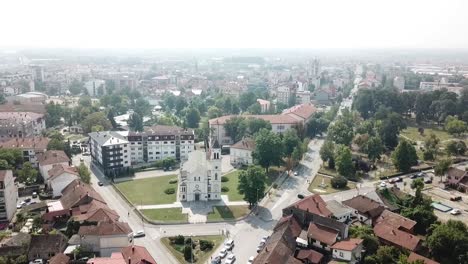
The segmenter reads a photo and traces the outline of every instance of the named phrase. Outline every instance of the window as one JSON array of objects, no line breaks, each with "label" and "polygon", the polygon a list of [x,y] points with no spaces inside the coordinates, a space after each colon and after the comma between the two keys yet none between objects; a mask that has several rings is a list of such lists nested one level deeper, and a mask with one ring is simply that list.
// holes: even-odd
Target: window
[{"label": "window", "polygon": [[344,256],[343,252],[339,252],[339,256],[341,257],[345,257]]},{"label": "window", "polygon": [[218,178],[218,174],[216,172],[215,174],[215,180],[219,179]]}]

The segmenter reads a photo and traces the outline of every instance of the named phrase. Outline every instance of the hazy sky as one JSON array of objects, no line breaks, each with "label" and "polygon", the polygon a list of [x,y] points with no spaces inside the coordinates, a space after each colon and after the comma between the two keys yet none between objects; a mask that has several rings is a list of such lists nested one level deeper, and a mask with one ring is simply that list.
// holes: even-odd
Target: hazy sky
[{"label": "hazy sky", "polygon": [[303,1],[287,0],[280,1],[242,0],[229,1],[219,0],[170,0],[162,1],[81,0],[77,1],[63,0],[1,0],[0,5],[0,47],[61,47],[84,48],[389,48],[468,48],[468,18],[466,14],[468,7],[468,0],[307,0]]}]

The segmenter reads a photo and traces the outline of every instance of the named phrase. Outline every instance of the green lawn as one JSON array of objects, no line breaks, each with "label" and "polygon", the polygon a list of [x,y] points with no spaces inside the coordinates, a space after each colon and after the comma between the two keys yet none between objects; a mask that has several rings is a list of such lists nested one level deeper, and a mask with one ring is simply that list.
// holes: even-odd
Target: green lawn
[{"label": "green lawn", "polygon": [[[320,175],[316,175],[316,176],[312,182],[309,186],[308,190],[313,193],[322,194],[327,194],[351,189],[356,188],[356,184],[354,182],[348,181],[348,185],[344,188],[340,189],[336,189],[331,186],[331,178],[329,177],[324,176]],[[320,185],[322,184],[322,180],[323,178],[323,183],[327,186],[323,189]],[[322,190],[320,191],[317,190]]]},{"label": "green lawn", "polygon": [[[194,263],[205,263],[209,258],[224,241],[225,237],[220,235],[215,236],[196,236],[192,237],[194,242],[201,239],[213,241],[214,245],[213,249],[207,251],[203,251],[199,250],[198,245],[194,250],[195,259]],[[185,260],[183,254],[183,245],[179,245],[171,244],[168,237],[164,237],[160,239],[162,243],[171,253],[178,261],[180,263],[190,263]]]},{"label": "green lawn", "polygon": [[149,209],[141,210],[141,211],[148,219],[156,221],[170,222],[174,221],[175,222],[188,222],[188,215],[182,213],[182,209],[180,208],[165,208],[161,209]]},{"label": "green lawn", "polygon": [[223,192],[222,195],[228,195],[229,199],[229,201],[242,201],[244,196],[240,194],[237,189],[239,181],[239,175],[240,171],[236,170],[229,173],[223,176],[228,177],[229,181],[227,182],[222,182],[222,186],[225,186],[229,188],[229,192]]},{"label": "green lawn", "polygon": [[[141,179],[123,182],[119,183],[115,185],[130,201],[132,203],[136,205],[146,205],[165,204],[169,204],[176,201],[177,186],[178,187],[177,183],[173,184],[169,184],[169,181],[173,179],[177,179],[177,175],[170,175],[168,176],[164,176],[152,178]],[[175,188],[176,193],[168,195],[163,192],[168,188]]]},{"label": "green lawn", "polygon": [[401,135],[403,135],[415,141],[423,141],[427,138],[428,138],[431,133],[433,133],[442,141],[447,140],[453,138],[453,136],[442,130],[437,128],[424,128],[424,134],[422,135],[418,132],[418,128],[416,127],[407,127],[407,128],[401,131]]},{"label": "green lawn", "polygon": [[210,220],[214,221],[221,220],[233,220],[243,216],[249,213],[249,210],[247,205],[241,205],[237,206],[217,206],[213,207],[213,212],[208,214],[207,219]]},{"label": "green lawn", "polygon": [[322,164],[318,172],[323,174],[330,175],[337,175],[337,171],[333,169],[329,169],[326,165]]}]

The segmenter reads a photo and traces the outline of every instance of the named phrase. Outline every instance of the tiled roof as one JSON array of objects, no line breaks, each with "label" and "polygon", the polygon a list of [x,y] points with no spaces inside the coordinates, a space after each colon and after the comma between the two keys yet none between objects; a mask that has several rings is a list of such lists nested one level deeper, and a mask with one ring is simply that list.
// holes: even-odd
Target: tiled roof
[{"label": "tiled roof", "polygon": [[231,150],[233,148],[240,149],[249,150],[253,151],[255,148],[255,142],[253,139],[249,138],[245,138],[230,146]]},{"label": "tiled roof", "polygon": [[12,148],[29,149],[33,149],[41,151],[45,151],[50,140],[46,137],[27,137],[23,138],[10,138],[4,142],[0,143],[0,148],[4,148],[7,149]]},{"label": "tiled roof", "polygon": [[100,222],[96,225],[85,226],[81,226],[78,232],[79,235],[97,236],[120,235],[127,235],[131,233],[132,231],[128,224],[124,222]]},{"label": "tiled roof", "polygon": [[333,245],[336,241],[339,233],[340,232],[331,228],[320,225],[315,224],[311,222],[309,225],[308,230],[308,237],[312,238],[313,239],[324,243],[328,245]]},{"label": "tiled roof", "polygon": [[60,164],[57,164],[53,165],[52,170],[51,168],[48,172],[49,178],[48,180],[51,180],[63,174],[64,173],[69,173],[77,176],[79,175],[77,170],[75,167],[71,167],[67,165],[65,165],[65,166],[59,163]]},{"label": "tiled roof", "polygon": [[292,257],[296,246],[296,242],[288,225],[282,225],[276,229],[271,236],[267,241],[265,247],[260,252],[254,260],[253,264],[277,264],[292,263],[296,263],[294,257]]},{"label": "tiled roof", "polygon": [[293,114],[298,116],[304,119],[309,119],[317,110],[314,105],[310,104],[301,104],[292,107],[283,111],[283,115]]},{"label": "tiled roof", "polygon": [[43,166],[48,165],[66,162],[67,162],[71,161],[64,151],[60,150],[49,150],[38,156],[39,165]]},{"label": "tiled roof", "polygon": [[176,126],[175,126],[155,125],[157,126],[145,127],[145,128],[143,133],[147,135],[191,135],[195,132],[191,129],[186,129]]},{"label": "tiled roof", "polygon": [[79,180],[74,180],[62,190],[62,196],[60,200],[61,204],[64,209],[69,209],[77,206],[82,204],[76,204],[83,199],[89,199],[88,204],[93,200],[97,200],[103,203],[106,203],[101,196],[89,185],[84,183]]},{"label": "tiled roof", "polygon": [[243,117],[247,119],[250,118],[255,118],[264,120],[268,121],[272,124],[296,124],[297,120],[294,118],[287,115],[237,115],[239,116],[233,115],[226,115],[228,116],[224,116],[212,119],[209,120],[209,124],[212,125],[224,125],[227,121],[228,120],[234,117]]},{"label": "tiled roof", "polygon": [[361,214],[367,215],[371,218],[373,218],[379,216],[381,212],[385,209],[381,204],[365,196],[360,195],[344,201],[342,203],[350,207],[355,209]]},{"label": "tiled roof", "polygon": [[42,114],[31,112],[4,112],[0,111],[0,121],[4,121],[6,120],[11,121],[16,123],[29,122],[44,117],[44,115]]},{"label": "tiled roof", "polygon": [[352,251],[361,244],[362,244],[363,240],[361,239],[355,238],[351,238],[349,239],[340,241],[335,243],[331,248],[333,249],[337,249],[347,251]]},{"label": "tiled roof", "polygon": [[327,205],[322,198],[317,194],[315,194],[298,201],[290,206],[288,207],[294,207],[301,210],[316,214],[324,217],[328,217],[332,215],[332,213],[327,207]]},{"label": "tiled roof", "polygon": [[68,264],[70,259],[69,257],[62,253],[60,253],[54,256],[49,260],[49,264]]},{"label": "tiled roof", "polygon": [[306,259],[310,261],[311,264],[316,264],[321,263],[321,262],[323,258],[323,254],[311,249],[301,249],[303,250],[299,250],[298,255],[297,253],[296,258],[301,260],[305,262]]},{"label": "tiled roof", "polygon": [[67,244],[67,238],[63,234],[59,233],[59,234],[34,235],[31,236],[31,240],[29,250],[29,255],[43,254],[45,252],[62,253],[65,248]]},{"label": "tiled roof", "polygon": [[391,226],[398,229],[402,229],[403,228],[408,230],[412,230],[416,224],[416,222],[412,220],[395,213],[392,212],[388,210],[384,210],[381,214],[376,220],[376,223],[383,223]]},{"label": "tiled roof", "polygon": [[465,171],[457,168],[451,167],[447,172],[448,179],[449,183],[456,184],[460,183],[461,182],[463,178],[468,177],[468,172]]},{"label": "tiled roof", "polygon": [[87,261],[87,264],[128,264],[125,260],[121,252],[113,252],[110,257],[104,257],[92,258]]},{"label": "tiled roof", "polygon": [[423,261],[424,264],[439,264],[439,262],[433,260],[417,254],[413,252],[411,252],[411,253],[408,257],[407,261],[410,263],[416,262],[418,260]]},{"label": "tiled roof", "polygon": [[115,222],[119,220],[119,215],[115,211],[110,209],[106,204],[96,200],[94,200],[89,204],[80,206],[73,211],[73,220],[80,222],[84,221],[93,222],[102,222],[100,221],[109,222]]},{"label": "tiled roof", "polygon": [[123,248],[122,248],[121,252],[125,260],[130,260],[131,264],[157,264],[156,262],[150,254],[145,247],[133,245],[134,246],[130,246]]},{"label": "tiled roof", "polygon": [[274,231],[278,230],[282,225],[288,225],[291,230],[292,235],[296,238],[299,237],[300,233],[301,233],[302,229],[296,218],[295,219],[294,215],[290,215],[281,218],[276,225],[274,229]]},{"label": "tiled roof", "polygon": [[419,246],[420,242],[420,238],[416,236],[406,232],[400,230],[384,223],[380,223],[373,227],[375,235],[379,238],[406,249],[413,251]]}]

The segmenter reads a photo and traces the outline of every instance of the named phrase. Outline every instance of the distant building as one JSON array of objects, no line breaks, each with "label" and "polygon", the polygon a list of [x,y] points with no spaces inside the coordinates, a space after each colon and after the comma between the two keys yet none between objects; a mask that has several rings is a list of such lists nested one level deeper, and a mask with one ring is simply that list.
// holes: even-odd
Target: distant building
[{"label": "distant building", "polygon": [[49,97],[49,96],[43,93],[39,92],[29,92],[25,93],[19,94],[8,99],[11,100],[25,104],[32,103],[37,103],[42,104],[46,102]]},{"label": "distant building", "polygon": [[93,163],[101,167],[106,175],[112,175],[119,174],[130,167],[131,163],[130,148],[130,142],[121,135],[116,132],[110,131],[105,131],[103,132],[95,132],[89,133],[90,141],[90,152]]},{"label": "distant building", "polygon": [[350,239],[337,242],[332,246],[332,255],[334,259],[342,260],[352,264],[356,263],[360,263],[362,255],[363,247],[363,240],[358,238],[350,238]]},{"label": "distant building", "polygon": [[261,113],[265,113],[269,111],[270,111],[271,107],[271,105],[270,101],[261,99],[257,99],[257,103],[261,104],[260,105],[261,111]]},{"label": "distant building", "polygon": [[129,246],[131,242],[132,236],[131,237],[132,231],[128,224],[123,222],[100,222],[96,225],[81,226],[77,234],[81,237],[80,245],[87,248],[90,248],[92,252],[99,252],[100,256],[106,257],[111,255],[115,252],[119,252],[121,249]]},{"label": "distant building", "polygon": [[179,179],[179,201],[198,201],[221,200],[221,170],[222,162],[221,149],[219,143],[215,140],[213,144],[208,147],[205,151],[197,150],[190,153],[188,160],[181,165]]},{"label": "distant building", "polygon": [[234,166],[250,165],[253,164],[253,159],[252,154],[255,148],[255,142],[253,139],[249,138],[245,138],[230,146],[230,163]]},{"label": "distant building", "polygon": [[14,182],[13,174],[11,170],[1,170],[0,173],[0,222],[6,222],[10,221],[13,217],[16,211],[16,207],[18,198],[18,191],[16,186]]},{"label": "distant building", "polygon": [[309,91],[299,91],[297,92],[296,93],[296,104],[309,104],[311,99],[311,92]]},{"label": "distant building", "polygon": [[34,261],[32,260],[39,259],[48,260],[54,256],[64,251],[67,245],[67,238],[62,233],[58,232],[58,234],[50,234],[32,235],[29,250],[28,257],[29,261]]},{"label": "distant building", "polygon": [[[105,86],[105,82],[104,80],[94,79],[95,80],[91,80],[84,83],[84,88],[86,89],[89,96],[93,96],[103,95],[106,93]],[[101,92],[102,94],[99,93]]]},{"label": "distant building", "polygon": [[5,141],[0,143],[0,148],[9,149],[18,149],[22,152],[23,156],[23,162],[30,162],[33,166],[38,167],[38,157],[42,154],[47,151],[47,147],[50,140],[46,137],[25,137],[23,138],[11,138]]},{"label": "distant building", "polygon": [[63,189],[75,180],[79,179],[78,169],[64,165],[59,163],[53,166],[48,172],[47,187],[48,185],[49,190],[52,190],[53,197],[61,197]]},{"label": "distant building", "polygon": [[35,136],[40,136],[46,128],[44,115],[36,113],[30,112],[0,112],[0,138],[10,137],[17,137],[19,138]]},{"label": "distant building", "polygon": [[399,90],[400,90],[400,91],[405,89],[405,78],[401,76],[396,76],[393,81],[393,86]]},{"label": "distant building", "polygon": [[292,95],[292,89],[287,86],[281,86],[277,88],[276,96],[277,94],[277,102],[280,103],[287,105],[289,105],[290,99]]},{"label": "distant building", "polygon": [[49,181],[49,171],[56,165],[61,165],[65,167],[69,166],[70,160],[69,158],[64,151],[60,150],[49,150],[38,156],[39,170],[45,182]]}]

